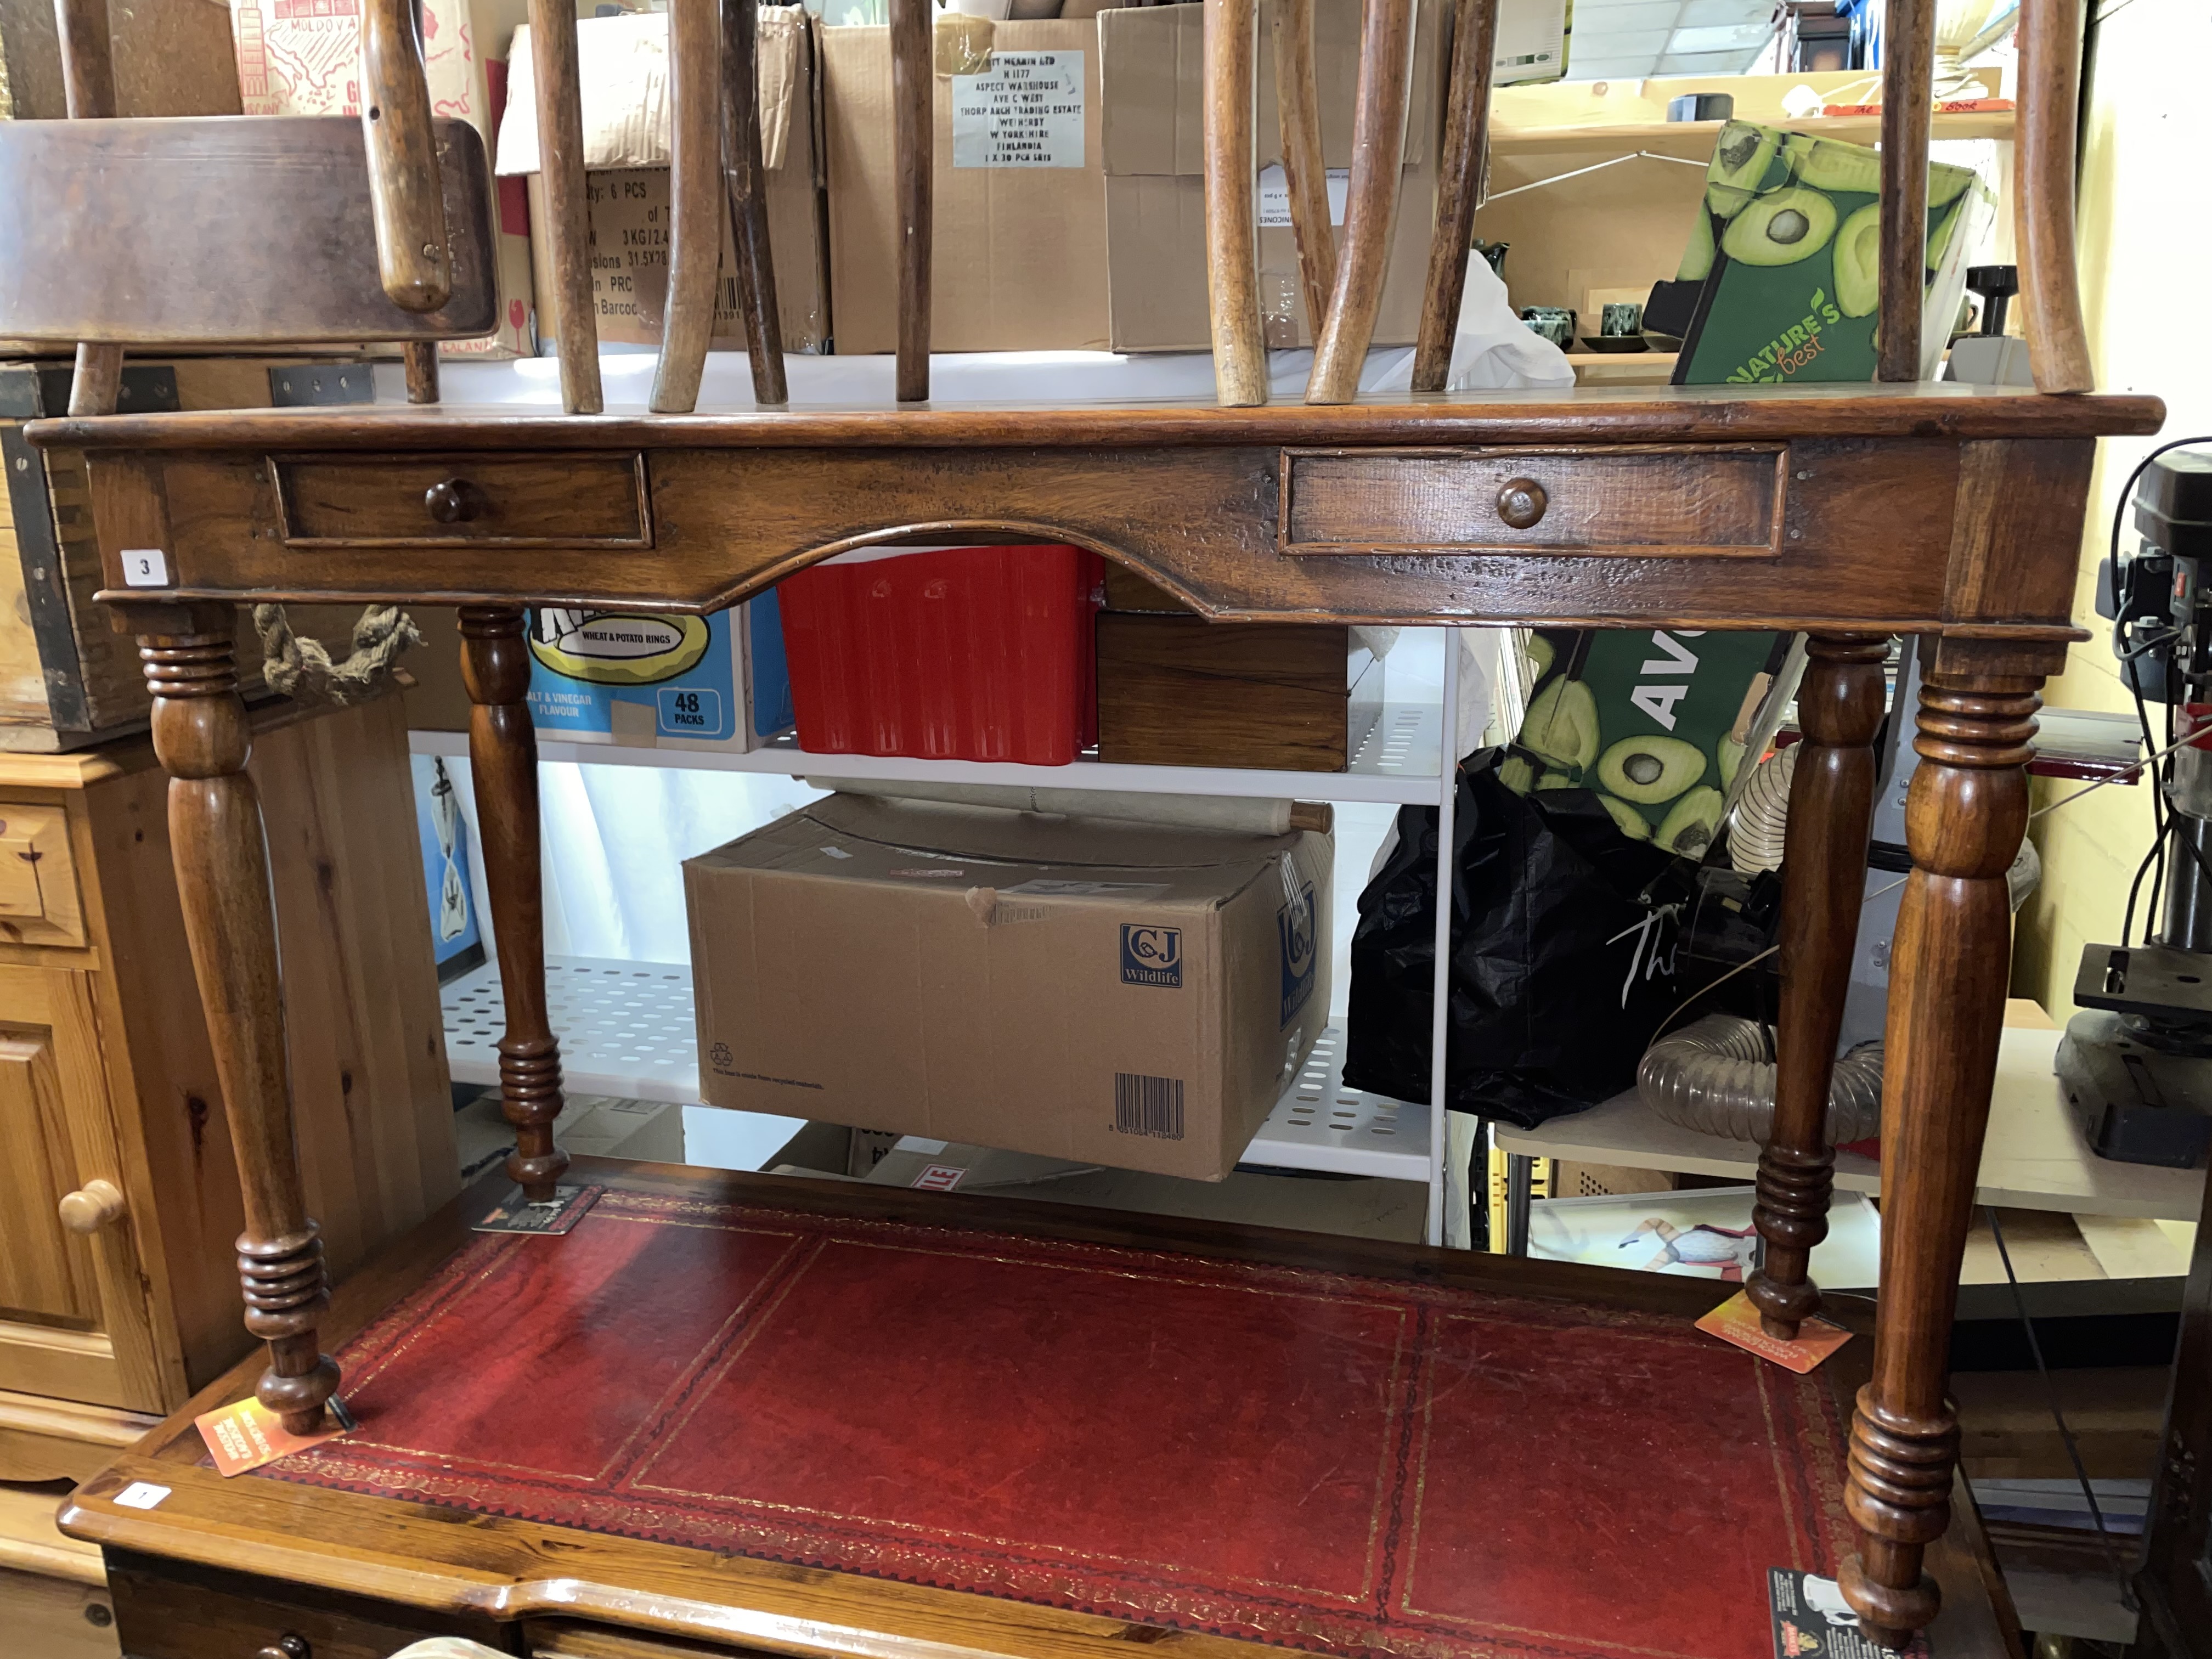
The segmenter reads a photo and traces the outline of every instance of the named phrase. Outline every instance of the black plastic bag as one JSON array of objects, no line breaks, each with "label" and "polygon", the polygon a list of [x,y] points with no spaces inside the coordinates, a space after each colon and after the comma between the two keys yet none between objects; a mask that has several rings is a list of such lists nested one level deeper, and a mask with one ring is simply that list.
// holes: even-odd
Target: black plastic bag
[{"label": "black plastic bag", "polygon": [[[1602,1101],[1633,1085],[1638,1060],[1679,997],[1674,977],[1674,933],[1692,866],[1648,842],[1629,840],[1591,792],[1574,788],[1516,794],[1496,777],[1494,751],[1470,757],[1460,773],[1455,811],[1454,908],[1447,1080],[1450,1108],[1528,1127]],[[1362,894],[1352,947],[1346,1084],[1397,1098],[1425,1103],[1430,1095],[1437,810],[1409,805],[1399,813],[1397,844]]]}]

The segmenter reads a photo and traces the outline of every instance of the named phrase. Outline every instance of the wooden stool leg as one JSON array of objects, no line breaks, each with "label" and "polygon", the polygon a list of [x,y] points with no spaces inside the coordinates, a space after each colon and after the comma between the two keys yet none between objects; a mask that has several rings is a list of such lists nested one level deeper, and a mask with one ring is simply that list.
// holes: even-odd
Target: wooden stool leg
[{"label": "wooden stool leg", "polygon": [[339,1379],[336,1364],[319,1352],[318,1320],[329,1301],[318,1224],[307,1216],[292,1110],[267,847],[256,787],[246,772],[251,732],[237,688],[233,611],[228,605],[175,606],[138,637],[140,654],[153,696],[152,733],[158,757],[169,775],[167,811],[180,903],[240,1175],[246,1228],[237,1244],[248,1330],[268,1344],[270,1364],[256,1386],[257,1397],[296,1433],[314,1432]]},{"label": "wooden stool leg", "polygon": [[1884,1096],[1881,1279],[1872,1381],[1859,1394],[1850,1438],[1846,1508],[1859,1530],[1859,1550],[1842,1571],[1843,1590],[1873,1639],[1897,1648],[1936,1616],[1941,1593],[1922,1572],[1924,1547],[1945,1533],[1959,1437],[1955,1412],[1947,1396],[1948,1343],[1994,1075],[2009,969],[2007,873],[2025,831],[2029,799],[2027,775],[2042,677],[1946,672],[1940,660],[1922,692],[1916,748],[1922,760],[1907,798],[1907,835],[1915,867],[1905,891],[1892,957]]},{"label": "wooden stool leg", "polygon": [[1786,884],[1779,943],[1783,983],[1778,1036],[1777,1094],[1771,1136],[1760,1156],[1754,1219],[1767,1246],[1764,1266],[1746,1287],[1768,1335],[1794,1340],[1802,1321],[1817,1310],[1820,1293],[1809,1277],[1809,1254],[1827,1234],[1834,1155],[1826,1133],[1828,1090],[1862,905],[1876,769],[1871,742],[1883,713],[1885,637],[1813,635],[1797,705],[1804,738],[1791,784],[1784,867]]},{"label": "wooden stool leg", "polygon": [[470,605],[460,607],[464,676],[471,701],[471,757],[503,991],[507,1028],[499,1045],[503,1111],[518,1138],[506,1167],[531,1202],[550,1201],[569,1159],[554,1142],[552,1126],[562,1106],[559,1048],[549,1024],[545,986],[536,743],[526,699],[530,674],[522,611],[513,606]]}]

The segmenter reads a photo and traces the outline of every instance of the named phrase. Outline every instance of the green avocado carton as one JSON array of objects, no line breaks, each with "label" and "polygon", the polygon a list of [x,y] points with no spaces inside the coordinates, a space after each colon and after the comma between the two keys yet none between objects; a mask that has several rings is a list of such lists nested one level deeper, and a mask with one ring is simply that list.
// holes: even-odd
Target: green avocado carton
[{"label": "green avocado carton", "polygon": [[[1881,156],[1873,148],[1730,120],[1718,136],[1705,193],[1677,280],[1704,283],[1694,315],[1678,355],[1673,381],[1679,385],[1863,382],[1875,377],[1880,301]],[[1994,196],[1971,167],[1937,162],[1929,170],[1921,379],[1933,378],[1963,296],[1966,259],[1994,215]]]},{"label": "green avocado carton", "polygon": [[1583,788],[1593,792],[1624,834],[1693,860],[1701,858],[1717,833],[1734,783],[1749,750],[1753,721],[1785,657],[1790,636],[1766,632],[1544,629],[1531,635],[1528,647],[1535,675],[1531,698],[1518,732],[1498,763],[1498,779],[1517,793]]}]

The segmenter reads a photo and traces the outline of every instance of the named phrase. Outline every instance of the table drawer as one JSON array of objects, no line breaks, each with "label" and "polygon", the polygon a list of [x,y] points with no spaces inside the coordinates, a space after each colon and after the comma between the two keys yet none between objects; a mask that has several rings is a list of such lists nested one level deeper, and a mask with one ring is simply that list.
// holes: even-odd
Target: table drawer
[{"label": "table drawer", "polygon": [[1657,556],[1770,556],[1781,550],[1785,451],[1779,445],[1625,446],[1604,449],[1528,447],[1454,450],[1285,451],[1283,458],[1279,546],[1287,554],[1334,556],[1395,552],[1504,551]]},{"label": "table drawer", "polygon": [[653,544],[645,462],[641,453],[444,458],[393,456],[271,458],[283,539],[292,548],[333,548],[455,546],[645,548]]}]

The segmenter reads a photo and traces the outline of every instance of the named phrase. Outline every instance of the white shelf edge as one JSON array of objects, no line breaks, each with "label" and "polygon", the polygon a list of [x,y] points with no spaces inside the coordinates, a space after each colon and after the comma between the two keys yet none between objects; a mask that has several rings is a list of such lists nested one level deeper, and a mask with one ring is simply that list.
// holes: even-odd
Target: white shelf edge
[{"label": "white shelf edge", "polygon": [[[564,1089],[571,1096],[608,1096],[690,1105],[700,1103],[690,969],[680,964],[549,956],[547,962],[550,1020],[562,1042]],[[1431,1180],[1429,1109],[1342,1087],[1343,1033],[1331,1025],[1240,1160],[1245,1164],[1424,1182]],[[441,988],[450,1077],[455,1083],[495,1087],[500,972],[489,962]],[[621,1058],[600,1045],[611,1027],[626,1024],[632,1030],[658,1023],[659,1035],[626,1046],[656,1049],[659,1059]],[[587,1017],[571,997],[597,991],[596,980],[611,988]],[[616,1005],[613,993],[626,995],[628,1007]]]},{"label": "white shelf edge", "polygon": [[[537,746],[540,762],[780,775],[1108,790],[1148,793],[1304,799],[1342,802],[1436,805],[1447,776],[1442,770],[1315,772],[1112,764],[1081,760],[1062,767],[808,752],[781,743],[744,752],[634,746],[552,738],[540,733]],[[1406,710],[1419,714],[1419,732],[1412,744],[1419,763],[1435,769],[1441,751],[1441,711],[1437,704],[1385,703],[1376,726],[1378,732]],[[410,749],[416,755],[467,757],[470,740],[465,732],[411,730]]]}]

